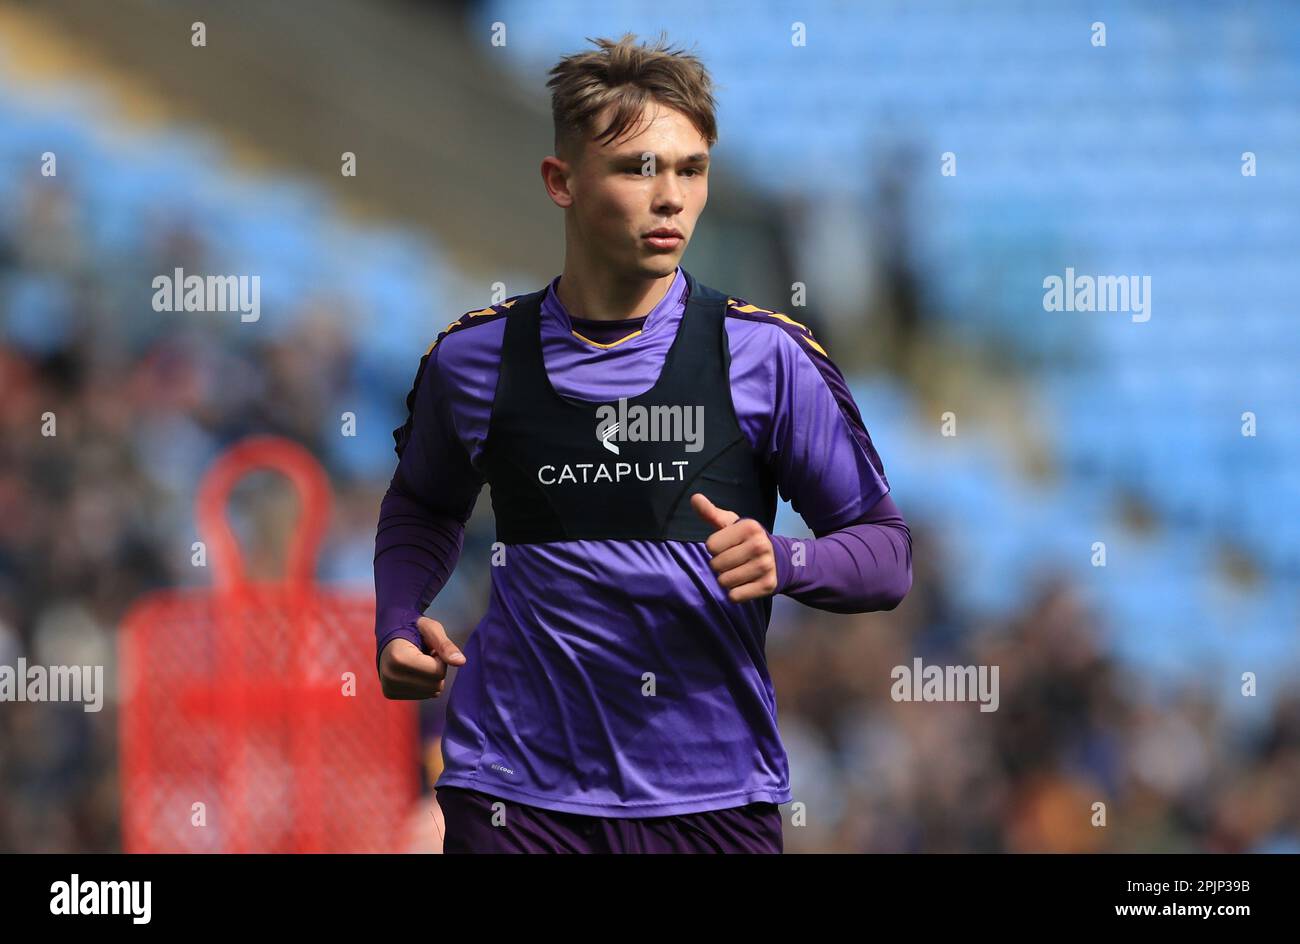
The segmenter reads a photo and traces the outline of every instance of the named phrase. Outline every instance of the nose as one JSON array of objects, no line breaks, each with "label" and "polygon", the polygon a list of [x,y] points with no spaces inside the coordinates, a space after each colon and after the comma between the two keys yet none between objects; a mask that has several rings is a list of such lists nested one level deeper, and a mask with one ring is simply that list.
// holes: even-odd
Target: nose
[{"label": "nose", "polygon": [[654,191],[654,213],[661,215],[674,215],[683,209],[683,190],[674,173],[660,173],[655,176],[656,184]]}]

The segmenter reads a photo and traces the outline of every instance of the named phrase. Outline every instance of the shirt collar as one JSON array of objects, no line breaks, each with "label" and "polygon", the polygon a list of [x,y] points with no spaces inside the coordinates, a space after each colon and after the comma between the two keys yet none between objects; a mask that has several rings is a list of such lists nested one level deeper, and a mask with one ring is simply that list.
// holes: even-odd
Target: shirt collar
[{"label": "shirt collar", "polygon": [[[642,333],[647,333],[668,316],[676,307],[680,306],[686,292],[687,285],[683,270],[680,265],[676,269],[674,279],[664,296],[647,315],[642,327]],[[567,333],[574,329],[569,313],[558,297],[556,290],[561,277],[557,275],[550,283],[542,303],[542,315],[557,319]]]}]

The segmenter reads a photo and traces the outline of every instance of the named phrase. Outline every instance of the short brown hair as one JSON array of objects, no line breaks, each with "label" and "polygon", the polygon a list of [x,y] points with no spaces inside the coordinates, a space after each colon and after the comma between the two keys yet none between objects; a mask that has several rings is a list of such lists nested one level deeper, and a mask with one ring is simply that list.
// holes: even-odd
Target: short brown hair
[{"label": "short brown hair", "polygon": [[570,160],[581,154],[595,117],[612,102],[616,107],[608,127],[595,135],[597,141],[613,142],[639,117],[647,101],[653,100],[684,113],[712,148],[717,139],[713,83],[703,63],[694,54],[667,47],[663,33],[653,46],[637,45],[635,35],[629,32],[617,41],[587,38],[601,49],[564,56],[550,71],[547,86],[552,89],[551,103],[557,156]]}]

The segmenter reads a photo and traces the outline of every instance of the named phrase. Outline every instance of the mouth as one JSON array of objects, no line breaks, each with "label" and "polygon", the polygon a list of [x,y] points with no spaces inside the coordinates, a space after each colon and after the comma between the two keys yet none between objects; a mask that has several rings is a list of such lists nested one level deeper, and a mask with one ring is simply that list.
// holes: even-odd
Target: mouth
[{"label": "mouth", "polygon": [[652,246],[661,250],[672,250],[678,248],[685,239],[678,230],[671,228],[658,228],[644,235],[643,239]]}]

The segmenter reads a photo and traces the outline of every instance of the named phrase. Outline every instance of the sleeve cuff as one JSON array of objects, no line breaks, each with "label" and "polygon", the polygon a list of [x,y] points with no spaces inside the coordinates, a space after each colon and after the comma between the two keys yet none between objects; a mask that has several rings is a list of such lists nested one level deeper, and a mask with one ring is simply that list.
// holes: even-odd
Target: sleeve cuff
[{"label": "sleeve cuff", "polygon": [[793,568],[791,562],[791,546],[793,539],[785,536],[768,533],[773,549],[775,558],[777,578],[777,587],[773,594],[785,592],[790,585],[793,575]]}]

